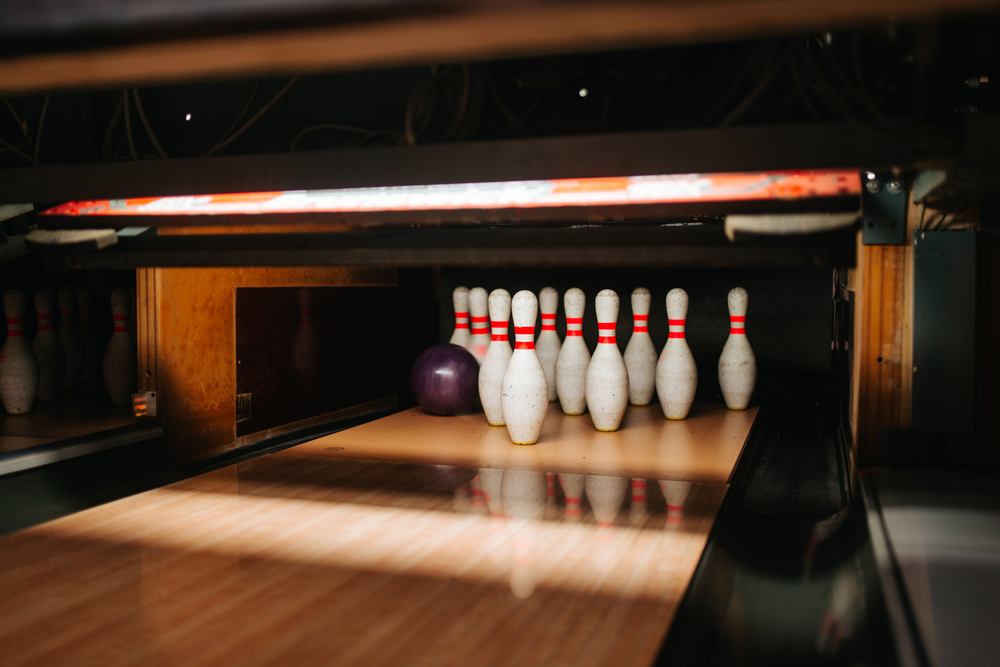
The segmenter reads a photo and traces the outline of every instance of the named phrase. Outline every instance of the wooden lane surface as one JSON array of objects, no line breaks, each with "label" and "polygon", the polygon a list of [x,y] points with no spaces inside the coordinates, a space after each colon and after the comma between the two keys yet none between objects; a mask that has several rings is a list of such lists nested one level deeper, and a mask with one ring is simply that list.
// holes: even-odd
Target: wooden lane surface
[{"label": "wooden lane surface", "polygon": [[95,433],[136,423],[136,418],[132,415],[130,406],[95,410],[63,403],[36,402],[31,412],[26,415],[0,415],[0,452],[9,452],[56,441]]},{"label": "wooden lane surface", "polygon": [[438,464],[527,468],[692,481],[727,482],[740,455],[758,410],[731,411],[720,405],[696,404],[687,420],[667,421],[657,405],[640,408],[629,406],[619,432],[610,433],[596,432],[588,415],[569,417],[563,414],[556,403],[551,403],[536,447],[512,447],[506,427],[490,427],[481,412],[445,417],[431,415],[418,408],[402,412],[298,446],[295,451],[318,457],[326,456],[383,459]]},{"label": "wooden lane surface", "polygon": [[[463,489],[473,471],[396,463],[318,457],[293,448],[99,507],[0,538],[0,664],[5,665],[413,665],[650,665],[693,573],[727,487],[717,483],[693,483],[682,523],[666,523],[666,505],[655,483],[649,485],[648,513],[630,512],[628,497],[613,528],[598,528],[585,504],[581,522],[563,522],[563,497],[557,491],[543,521],[519,530],[519,558],[515,560],[512,524],[473,510]],[[512,593],[512,577],[521,582],[522,598]],[[534,588],[524,597],[525,580]]]}]

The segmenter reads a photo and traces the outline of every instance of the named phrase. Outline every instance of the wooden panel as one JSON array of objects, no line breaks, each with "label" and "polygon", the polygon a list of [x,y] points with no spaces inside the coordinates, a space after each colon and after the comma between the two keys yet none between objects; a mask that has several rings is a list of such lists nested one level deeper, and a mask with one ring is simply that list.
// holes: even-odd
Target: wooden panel
[{"label": "wooden panel", "polygon": [[676,43],[827,29],[885,21],[888,15],[903,19],[996,8],[996,0],[676,0],[669,2],[597,1],[565,3],[532,2],[484,3],[472,10],[446,11],[439,5],[432,14],[300,29],[137,44],[86,51],[24,55],[0,60],[0,92],[6,94],[131,84],[148,84],[198,79],[361,68],[416,63],[430,63]]},{"label": "wooden panel", "polygon": [[[164,428],[164,444],[169,457],[181,462],[191,462],[220,454],[236,446],[235,419],[236,369],[235,293],[236,287],[351,285],[395,285],[395,270],[388,269],[300,268],[167,269],[158,268],[153,270],[156,346],[154,367],[159,415]],[[141,318],[147,323],[151,315]]]},{"label": "wooden panel", "polygon": [[467,477],[452,469],[315,457],[309,450],[294,448],[53,521],[0,539],[0,661],[4,665],[418,665],[651,665],[690,580],[727,487],[721,484],[693,484],[681,522],[667,522],[665,502],[656,485],[650,484],[647,511],[636,513],[626,500],[613,527],[597,527],[588,509],[580,522],[564,521],[564,498],[557,492],[543,521],[524,524],[478,513],[461,500]]},{"label": "wooden panel", "polygon": [[384,458],[425,463],[502,467],[516,463],[515,467],[542,470],[576,471],[694,481],[727,482],[737,462],[758,410],[730,411],[723,406],[695,404],[688,419],[681,421],[666,421],[658,405],[640,408],[629,405],[620,431],[610,433],[596,432],[589,416],[566,417],[555,403],[551,402],[538,444],[531,447],[512,446],[506,427],[490,427],[481,412],[445,417],[431,415],[419,408],[402,412],[298,446],[296,450],[318,457]]}]

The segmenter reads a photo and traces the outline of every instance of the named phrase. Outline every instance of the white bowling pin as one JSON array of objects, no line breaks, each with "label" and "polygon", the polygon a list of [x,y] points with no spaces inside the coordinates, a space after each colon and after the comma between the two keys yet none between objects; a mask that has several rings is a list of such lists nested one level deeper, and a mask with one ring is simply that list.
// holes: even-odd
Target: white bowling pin
[{"label": "white bowling pin", "polygon": [[491,514],[495,518],[502,518],[503,514],[503,510],[501,500],[501,486],[504,470],[500,468],[484,467],[479,469],[479,479],[484,498]]},{"label": "white bowling pin", "polygon": [[479,372],[479,391],[481,403],[489,424],[495,426],[505,426],[501,402],[501,384],[513,351],[508,340],[508,329],[511,300],[509,293],[503,289],[496,289],[489,295],[489,309],[492,333],[491,340]]},{"label": "white bowling pin", "polygon": [[559,338],[556,332],[556,316],[558,305],[558,293],[553,287],[544,287],[539,294],[539,303],[541,314],[541,331],[536,344],[536,353],[545,373],[548,386],[548,401],[557,401],[557,387],[555,377],[555,369],[561,346]]},{"label": "white bowling pin", "polygon": [[642,286],[633,290],[631,297],[631,303],[633,315],[633,331],[623,356],[629,379],[629,401],[633,406],[646,406],[650,404],[654,390],[657,355],[654,345],[648,331],[648,321],[651,298],[650,291]]},{"label": "white bowling pin", "polygon": [[668,293],[666,300],[669,328],[669,337],[662,351],[656,367],[656,385],[658,398],[665,417],[672,420],[681,420],[686,418],[693,403],[697,387],[697,367],[685,337],[685,324],[689,301],[687,293],[683,289],[675,288]]},{"label": "white bowling pin", "polygon": [[63,347],[66,363],[66,372],[62,390],[74,390],[80,385],[85,368],[86,360],[86,352],[83,340],[79,335],[74,319],[76,312],[76,295],[74,290],[66,287],[59,289],[58,294],[61,322],[57,337]]},{"label": "white bowling pin", "polygon": [[585,481],[586,494],[598,526],[607,527],[612,526],[621,508],[630,485],[630,478],[595,475],[587,475]]},{"label": "white bowling pin", "polygon": [[596,429],[600,431],[616,431],[620,425],[629,401],[629,377],[624,361],[617,345],[615,336],[619,305],[618,295],[611,289],[601,290],[595,299],[599,331],[598,345],[588,367],[586,378],[586,402]]},{"label": "white bowling pin", "polygon": [[322,347],[317,333],[313,324],[313,293],[311,288],[298,288],[297,295],[299,310],[300,326],[292,341],[291,360],[291,366],[296,379],[303,390],[310,391],[315,390],[319,383],[320,370],[322,366],[320,356]]},{"label": "white bowling pin", "polygon": [[691,482],[660,480],[659,483],[667,505],[667,518],[666,520],[668,524],[679,524],[683,522],[684,518],[685,503],[691,487]]},{"label": "white bowling pin", "polygon": [[36,398],[39,380],[39,368],[35,355],[23,337],[23,328],[27,307],[27,294],[20,289],[9,289],[4,295],[4,306],[8,331],[6,340],[0,352],[0,400],[8,414],[17,415],[29,413]]},{"label": "white bowling pin", "polygon": [[465,348],[476,358],[478,364],[482,364],[487,350],[491,341],[491,334],[488,315],[488,296],[485,288],[477,287],[469,290],[469,303],[471,327],[470,338]]},{"label": "white bowling pin", "polygon": [[731,324],[730,334],[719,359],[718,369],[720,387],[727,407],[732,410],[743,410],[747,408],[755,386],[757,370],[755,357],[745,332],[745,323],[748,306],[748,295],[745,289],[738,287],[729,291],[728,302]]},{"label": "white bowling pin", "polygon": [[537,301],[535,295],[529,291],[523,290],[514,295],[512,302],[512,313],[515,329],[515,348],[502,380],[501,403],[504,420],[513,443],[521,445],[531,445],[537,442],[547,410],[548,402],[548,390],[544,372],[534,350],[534,329],[537,310]]},{"label": "white bowling pin", "polygon": [[462,347],[466,347],[469,341],[470,334],[469,325],[469,288],[462,286],[458,286],[453,292],[453,304],[455,316],[455,328],[449,342]]},{"label": "white bowling pin", "polygon": [[37,332],[32,344],[32,349],[38,362],[39,370],[39,381],[36,399],[43,401],[49,401],[57,399],[63,386],[66,373],[66,360],[63,348],[56,335],[54,328],[54,315],[56,308],[55,292],[48,288],[42,288],[35,291],[35,303],[38,322]]},{"label": "white bowling pin", "polygon": [[581,517],[581,506],[582,496],[584,491],[585,475],[570,473],[561,473],[558,478],[563,489],[566,503],[565,510],[565,519],[569,521],[579,521]]},{"label": "white bowling pin", "polygon": [[110,299],[114,322],[114,331],[103,358],[103,377],[112,401],[115,405],[129,405],[131,401],[131,394],[137,379],[137,350],[128,329],[128,314],[130,310],[130,295],[128,289],[118,288],[113,291]]},{"label": "white bowling pin", "polygon": [[567,325],[566,337],[559,351],[556,364],[555,377],[557,388],[557,395],[561,408],[566,415],[582,415],[586,409],[586,378],[591,356],[582,336],[582,324],[586,301],[584,293],[579,288],[570,288],[564,295],[564,307]]},{"label": "white bowling pin", "polygon": [[99,373],[98,369],[102,351],[97,342],[95,334],[91,325],[90,314],[91,299],[89,291],[85,288],[79,288],[77,292],[78,320],[77,329],[84,344],[85,356],[85,361],[82,381],[86,383],[93,381],[98,378]]}]

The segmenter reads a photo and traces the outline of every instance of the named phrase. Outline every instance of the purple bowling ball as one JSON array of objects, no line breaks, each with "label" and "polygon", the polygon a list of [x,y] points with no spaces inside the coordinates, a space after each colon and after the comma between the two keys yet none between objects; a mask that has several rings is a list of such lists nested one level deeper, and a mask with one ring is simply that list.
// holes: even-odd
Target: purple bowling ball
[{"label": "purple bowling ball", "polygon": [[411,387],[418,401],[425,410],[433,414],[450,416],[465,411],[473,405],[478,396],[478,383],[479,365],[474,356],[462,347],[451,344],[438,344],[427,349],[416,359],[411,374]]}]

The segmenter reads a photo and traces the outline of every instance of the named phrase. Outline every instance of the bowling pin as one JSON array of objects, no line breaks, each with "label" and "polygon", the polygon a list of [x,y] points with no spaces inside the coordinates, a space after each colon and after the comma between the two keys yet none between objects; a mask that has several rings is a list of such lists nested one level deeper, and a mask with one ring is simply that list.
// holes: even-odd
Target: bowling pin
[{"label": "bowling pin", "polygon": [[492,332],[491,340],[479,371],[479,390],[480,398],[488,423],[494,426],[505,426],[501,402],[501,383],[513,352],[508,339],[508,329],[511,300],[509,293],[503,289],[496,289],[489,295],[489,309]]},{"label": "bowling pin", "polygon": [[86,362],[86,352],[83,340],[79,335],[74,319],[76,308],[76,292],[67,286],[58,290],[58,300],[61,318],[61,322],[57,337],[62,345],[66,361],[66,372],[62,390],[73,390],[79,387],[82,380]]},{"label": "bowling pin", "polygon": [[39,380],[37,394],[37,400],[48,401],[57,399],[63,386],[66,374],[66,360],[64,350],[54,331],[54,313],[56,309],[55,293],[50,288],[42,288],[35,291],[35,303],[38,322],[37,333],[31,346],[39,365]]},{"label": "bowling pin", "polygon": [[77,301],[78,313],[77,326],[78,332],[84,344],[85,358],[84,371],[82,377],[83,383],[88,383],[98,378],[98,370],[101,351],[97,343],[95,334],[91,325],[90,316],[90,292],[84,288],[79,288],[77,292]]},{"label": "bowling pin", "polygon": [[557,387],[557,396],[564,414],[569,415],[582,415],[586,409],[586,378],[591,356],[582,336],[582,324],[585,307],[585,295],[579,288],[570,288],[564,295],[564,307],[567,325],[566,337],[559,351],[556,364],[555,378]]},{"label": "bowling pin", "polygon": [[647,406],[651,402],[654,388],[657,357],[656,349],[648,332],[648,321],[651,298],[650,291],[642,286],[633,290],[631,297],[631,303],[633,315],[633,331],[623,356],[629,379],[629,401],[633,406]]},{"label": "bowling pin", "polygon": [[683,523],[685,503],[691,487],[691,482],[660,480],[659,483],[667,504],[667,524],[678,524]]},{"label": "bowling pin", "polygon": [[26,414],[31,410],[37,394],[39,379],[39,367],[35,355],[24,340],[23,331],[28,297],[24,291],[17,289],[9,289],[4,295],[4,307],[8,330],[7,337],[0,352],[0,400],[8,414],[15,415]]},{"label": "bowling pin", "polygon": [[469,341],[470,332],[469,329],[469,288],[462,286],[458,286],[453,292],[453,304],[455,316],[455,328],[449,342],[462,347],[466,347]]},{"label": "bowling pin", "polygon": [[485,501],[493,518],[502,518],[503,514],[503,510],[501,500],[501,486],[504,470],[500,468],[483,467],[479,469],[478,476]]},{"label": "bowling pin", "polygon": [[559,338],[556,332],[556,314],[558,306],[558,293],[553,287],[544,287],[539,294],[539,302],[541,314],[541,331],[536,344],[536,353],[545,373],[548,386],[548,398],[549,402],[557,400],[557,387],[555,379],[555,370],[557,359],[561,346]]},{"label": "bowling pin", "polygon": [[117,288],[112,293],[110,298],[114,322],[114,331],[105,353],[103,361],[103,377],[112,401],[115,405],[127,405],[131,403],[132,389],[137,379],[137,350],[128,329],[128,314],[130,310],[130,296],[127,289]]},{"label": "bowling pin", "polygon": [[586,377],[586,402],[596,429],[600,431],[615,431],[619,428],[629,401],[629,377],[624,361],[616,343],[615,333],[619,307],[619,296],[611,289],[601,290],[595,300],[599,331],[598,345],[588,367]]},{"label": "bowling pin", "polygon": [[538,300],[532,292],[524,290],[514,295],[512,302],[512,313],[515,329],[515,348],[502,380],[501,403],[504,420],[513,444],[532,445],[537,442],[548,408],[548,389],[544,372],[534,350],[534,331]]},{"label": "bowling pin", "polygon": [[656,386],[658,398],[665,417],[672,420],[681,420],[686,418],[693,403],[697,387],[697,367],[685,337],[685,324],[689,301],[687,293],[683,289],[675,288],[668,293],[666,300],[669,328],[669,337],[662,351],[656,367]]},{"label": "bowling pin", "polygon": [[630,478],[624,477],[616,477],[590,474],[585,477],[585,488],[587,496],[596,520],[599,527],[611,527],[618,515],[630,486]]},{"label": "bowling pin", "polygon": [[569,473],[560,473],[559,480],[564,492],[566,502],[565,513],[565,519],[568,521],[579,521],[581,517],[581,504],[582,496],[584,491],[585,475]]},{"label": "bowling pin", "polygon": [[748,295],[745,289],[738,287],[729,291],[728,302],[731,324],[730,334],[719,359],[718,370],[720,387],[727,407],[732,410],[743,410],[747,408],[754,389],[757,371],[755,357],[746,335],[745,328],[746,313],[748,306]]},{"label": "bowling pin", "polygon": [[486,290],[480,287],[469,289],[469,307],[471,315],[471,333],[466,348],[476,359],[481,366],[487,350],[491,341],[491,334],[488,315],[488,298]]},{"label": "bowling pin", "polygon": [[320,355],[321,347],[319,337],[313,325],[313,291],[309,288],[299,288],[297,292],[300,324],[292,342],[291,359],[291,366],[296,379],[303,390],[312,391],[317,388],[321,366]]}]

